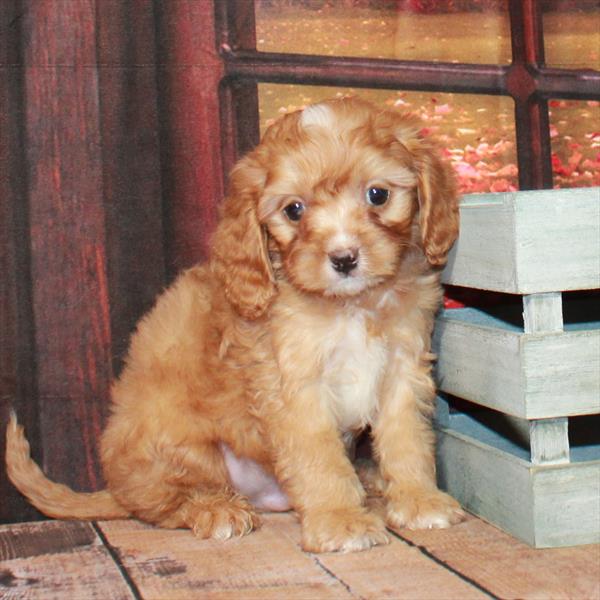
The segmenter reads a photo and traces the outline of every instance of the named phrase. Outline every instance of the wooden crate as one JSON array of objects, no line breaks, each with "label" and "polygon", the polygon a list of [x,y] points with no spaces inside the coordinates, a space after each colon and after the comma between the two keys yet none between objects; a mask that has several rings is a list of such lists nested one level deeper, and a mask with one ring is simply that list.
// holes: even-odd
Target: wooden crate
[{"label": "wooden crate", "polygon": [[468,195],[463,198],[460,210],[461,230],[459,239],[450,253],[443,277],[444,282],[469,287],[524,295],[536,293],[598,288],[600,275],[600,187],[563,190],[544,190],[524,192]]},{"label": "wooden crate", "polygon": [[[454,309],[442,311],[436,323],[433,346],[439,357],[436,372],[440,391],[436,421],[438,432],[438,469],[441,484],[468,509],[538,548],[600,542],[600,429],[597,416],[600,412],[600,307],[597,297],[579,298],[563,306],[563,291],[600,289],[600,188],[469,195],[461,202],[461,234],[443,274],[444,283],[512,294],[522,305]],[[468,400],[468,405],[450,400],[455,397]],[[587,432],[576,440],[576,429]]]}]

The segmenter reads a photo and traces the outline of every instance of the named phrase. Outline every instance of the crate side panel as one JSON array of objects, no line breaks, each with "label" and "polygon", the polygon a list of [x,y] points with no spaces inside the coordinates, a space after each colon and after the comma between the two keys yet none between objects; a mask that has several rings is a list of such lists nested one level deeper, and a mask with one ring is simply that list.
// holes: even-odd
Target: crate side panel
[{"label": "crate side panel", "polygon": [[561,190],[541,190],[521,192],[466,195],[460,203],[461,230],[459,238],[449,255],[448,263],[442,274],[442,282],[449,284],[512,293],[524,294],[600,288],[600,187]]},{"label": "crate side panel", "polygon": [[533,471],[534,512],[537,547],[552,547],[600,543],[600,460],[587,463],[574,464],[558,468],[541,468]]},{"label": "crate side panel", "polygon": [[534,544],[533,498],[529,470],[523,460],[486,445],[467,435],[442,427],[438,431],[437,459],[438,483],[462,504],[468,510],[530,544]]},{"label": "crate side panel", "polygon": [[583,188],[584,189],[549,190],[544,192],[515,195],[515,236],[517,275],[517,292],[521,294],[600,288],[600,188]]},{"label": "crate side panel", "polygon": [[570,416],[600,413],[600,329],[542,335],[524,335],[523,340],[523,364],[527,413],[530,418],[558,416]]},{"label": "crate side panel", "polygon": [[459,237],[449,254],[447,265],[442,274],[442,283],[490,290],[512,292],[516,291],[516,258],[514,250],[514,208],[511,202],[511,195],[499,194],[465,196],[460,203],[460,232]]},{"label": "crate side panel", "polygon": [[438,386],[443,391],[512,415],[524,417],[525,413],[521,375],[519,333],[503,331],[456,320],[450,316],[437,318],[433,339],[433,348],[438,357],[436,372]]}]

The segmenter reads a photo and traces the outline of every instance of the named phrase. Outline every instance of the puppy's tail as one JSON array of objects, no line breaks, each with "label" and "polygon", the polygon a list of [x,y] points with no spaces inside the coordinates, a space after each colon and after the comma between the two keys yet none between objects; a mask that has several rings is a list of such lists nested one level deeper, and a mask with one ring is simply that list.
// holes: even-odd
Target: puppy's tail
[{"label": "puppy's tail", "polygon": [[64,485],[53,482],[47,478],[38,466],[31,458],[29,444],[26,440],[22,426],[18,425],[15,413],[11,412],[6,435],[6,462],[8,476],[17,489],[39,510],[50,517],[64,519],[75,519],[88,520],[125,518],[130,516],[127,510],[118,504],[108,490],[91,493],[77,493]]}]

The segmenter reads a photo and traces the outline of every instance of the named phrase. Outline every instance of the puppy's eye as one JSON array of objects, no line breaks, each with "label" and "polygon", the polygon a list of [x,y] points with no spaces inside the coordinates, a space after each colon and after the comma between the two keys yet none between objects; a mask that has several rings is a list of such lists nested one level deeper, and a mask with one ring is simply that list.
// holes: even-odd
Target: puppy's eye
[{"label": "puppy's eye", "polygon": [[368,203],[374,206],[380,206],[386,203],[389,198],[390,194],[390,190],[384,188],[376,187],[372,187],[367,190],[366,194],[366,198]]},{"label": "puppy's eye", "polygon": [[296,222],[300,220],[305,210],[305,207],[303,203],[299,201],[294,201],[286,206],[283,211],[290,220]]}]

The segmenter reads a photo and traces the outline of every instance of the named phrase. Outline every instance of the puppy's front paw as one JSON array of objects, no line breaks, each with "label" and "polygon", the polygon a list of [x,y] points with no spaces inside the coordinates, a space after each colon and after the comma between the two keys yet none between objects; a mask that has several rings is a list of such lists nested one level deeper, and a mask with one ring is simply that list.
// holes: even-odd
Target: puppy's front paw
[{"label": "puppy's front paw", "polygon": [[341,509],[307,515],[302,520],[302,546],[305,551],[320,553],[338,551],[344,553],[364,550],[376,545],[387,544],[389,540],[383,521],[377,516],[368,512],[365,508]]},{"label": "puppy's front paw", "polygon": [[397,528],[420,529],[446,528],[461,521],[465,518],[465,514],[457,501],[447,494],[438,490],[411,490],[395,495],[393,500],[389,500],[386,516],[387,523],[393,529]]}]

